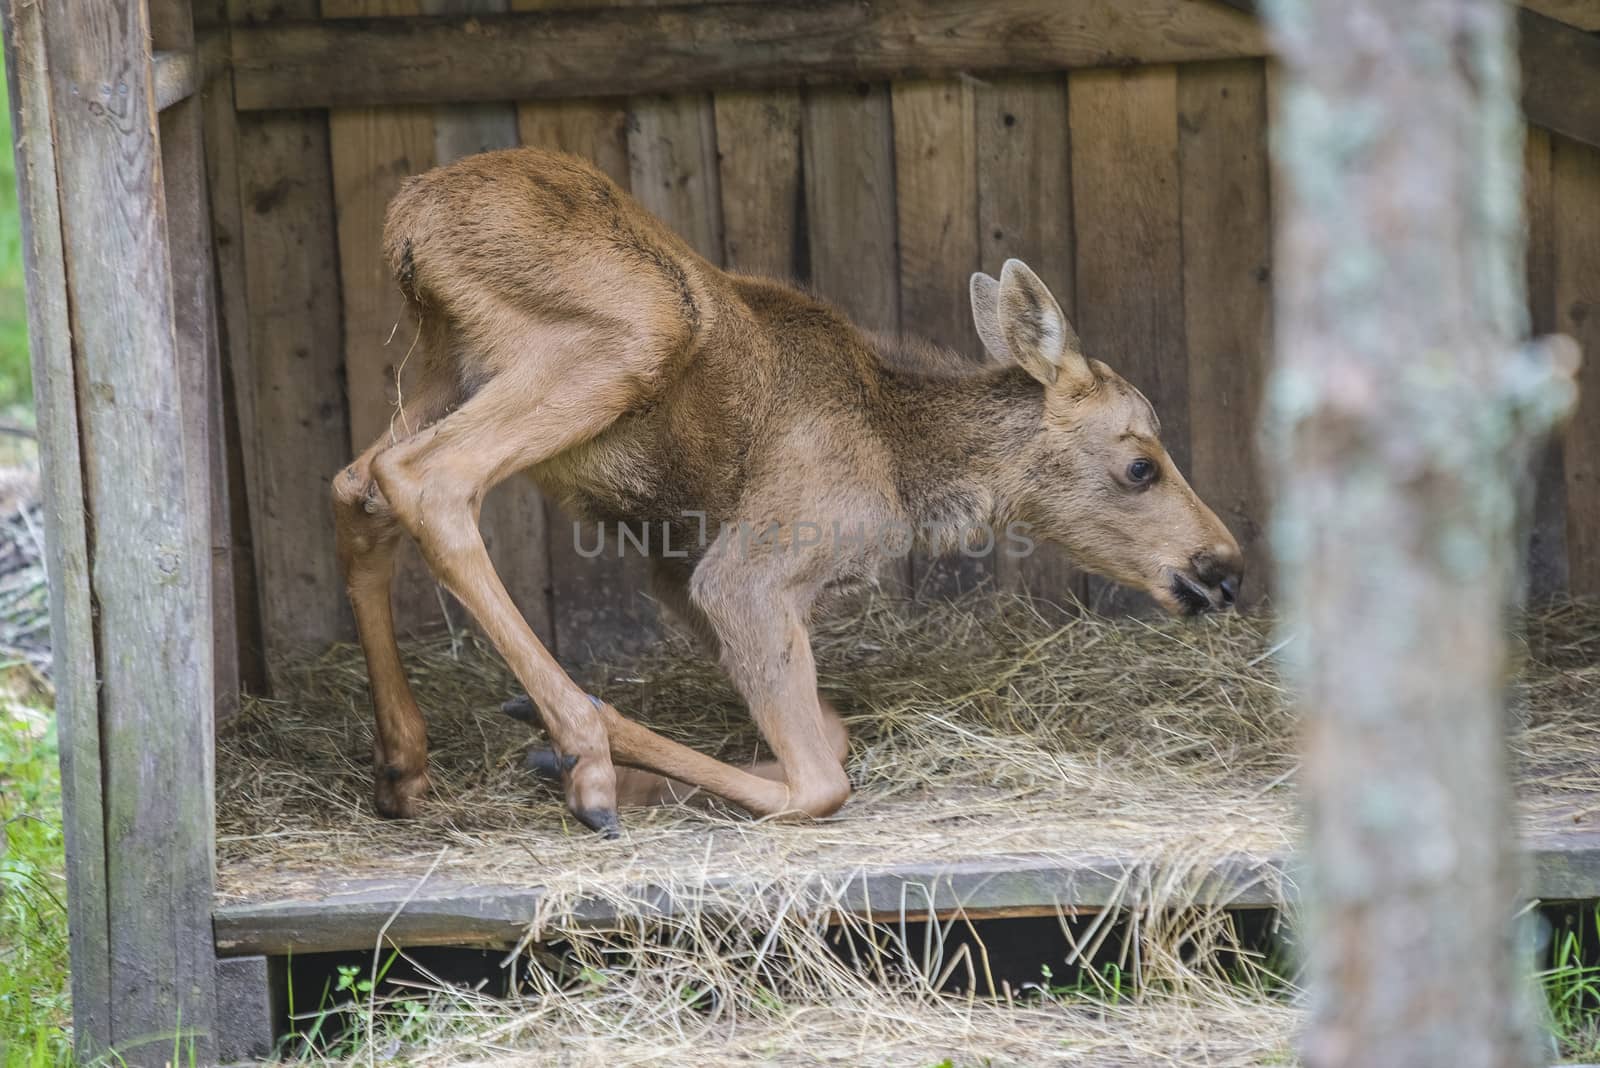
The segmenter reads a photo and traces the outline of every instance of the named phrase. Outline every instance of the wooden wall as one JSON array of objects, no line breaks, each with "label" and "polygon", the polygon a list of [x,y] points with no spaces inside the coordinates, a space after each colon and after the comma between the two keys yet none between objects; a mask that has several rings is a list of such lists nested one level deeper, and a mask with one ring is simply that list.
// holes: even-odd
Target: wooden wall
[{"label": "wooden wall", "polygon": [[[1162,416],[1168,449],[1242,542],[1251,562],[1246,601],[1267,595],[1265,495],[1253,452],[1271,325],[1273,182],[1265,139],[1272,82],[1266,59],[1234,59],[1037,73],[507,103],[433,104],[243,113],[238,165],[251,350],[246,394],[255,441],[245,445],[263,639],[270,660],[302,642],[322,642],[351,633],[334,564],[325,485],[342,463],[385,429],[412,332],[378,253],[383,206],[402,178],[469,152],[521,143],[556,147],[589,157],[716,264],[804,281],[870,328],[911,331],[976,354],[966,297],[967,275],[1017,255],[1053,288],[1090,350],[1147,392]],[[1528,139],[1532,327],[1575,333],[1591,354],[1583,412],[1541,471],[1531,567],[1536,590],[1600,594],[1600,150],[1534,127]],[[484,512],[485,537],[515,599],[560,658],[574,662],[642,643],[654,632],[642,560],[585,560],[574,550],[572,524],[521,483],[500,488]],[[928,597],[988,582],[1056,597],[1081,594],[1114,611],[1139,602],[1080,576],[1052,551],[1027,560],[951,565],[916,559],[887,579]],[[410,554],[395,595],[402,628],[417,629],[464,621]],[[381,15],[504,10],[506,0],[322,0],[323,15]],[[547,0],[509,0],[512,12],[554,6]]]}]

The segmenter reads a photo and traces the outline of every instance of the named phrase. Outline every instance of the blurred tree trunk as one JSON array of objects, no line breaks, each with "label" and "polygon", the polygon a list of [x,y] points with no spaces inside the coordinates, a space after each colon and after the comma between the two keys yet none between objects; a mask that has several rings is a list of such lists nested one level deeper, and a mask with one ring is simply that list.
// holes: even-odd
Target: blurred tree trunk
[{"label": "blurred tree trunk", "polygon": [[1500,0],[1269,0],[1265,6],[1286,74],[1274,150],[1289,189],[1278,251],[1277,363],[1269,395],[1268,465],[1275,470],[1279,506],[1274,536],[1290,654],[1305,721],[1303,784],[1309,822],[1308,942],[1313,1015],[1305,1052],[1312,1067],[1524,1066],[1535,1058],[1530,997],[1512,935],[1519,886],[1504,743],[1505,627],[1516,584],[1516,480],[1526,477],[1529,453],[1574,397],[1575,354],[1566,343],[1519,347],[1526,329],[1520,212],[1521,148],[1511,7]]}]

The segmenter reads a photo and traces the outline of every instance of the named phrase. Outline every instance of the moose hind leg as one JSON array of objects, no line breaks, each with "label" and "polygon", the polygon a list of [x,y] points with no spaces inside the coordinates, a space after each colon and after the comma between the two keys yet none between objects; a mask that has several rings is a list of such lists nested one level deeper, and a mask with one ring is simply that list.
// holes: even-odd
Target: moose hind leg
[{"label": "moose hind leg", "polygon": [[[547,352],[544,359],[526,359],[482,385],[469,401],[428,427],[374,457],[372,473],[399,521],[416,542],[433,573],[468,610],[530,695],[561,759],[568,806],[583,823],[611,834],[618,831],[614,762],[646,768],[704,787],[751,810],[766,813],[784,808],[785,788],[686,748],[620,716],[614,708],[595,701],[572,681],[531,631],[494,570],[477,527],[478,505],[496,483],[596,436],[639,399],[628,384],[625,352],[583,350]],[[534,336],[527,347],[537,351],[541,338]]]},{"label": "moose hind leg", "polygon": [[338,555],[367,667],[375,718],[374,760],[375,770],[374,803],[379,814],[390,818],[415,817],[429,788],[426,727],[407,681],[395,636],[390,596],[396,548],[404,532],[371,475],[371,459],[389,443],[385,440],[371,446],[364,454],[333,478],[332,495]]},{"label": "moose hind leg", "polygon": [[[580,821],[607,834],[616,834],[615,779],[604,722],[587,696],[562,670],[523,618],[493,567],[478,528],[478,512],[482,499],[496,483],[598,433],[616,416],[586,403],[551,380],[523,384],[508,373],[484,386],[471,400],[429,427],[375,457],[373,475],[399,521],[416,542],[433,574],[468,610],[531,696],[564,764],[568,806]],[[529,411],[525,397],[541,397],[544,401]]]}]

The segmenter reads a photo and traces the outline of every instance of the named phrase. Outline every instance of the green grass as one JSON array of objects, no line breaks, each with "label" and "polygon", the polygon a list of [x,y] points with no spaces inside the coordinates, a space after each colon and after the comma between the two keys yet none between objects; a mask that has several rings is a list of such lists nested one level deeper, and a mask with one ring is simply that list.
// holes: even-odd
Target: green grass
[{"label": "green grass", "polygon": [[1550,966],[1538,975],[1550,1013],[1549,1023],[1565,1059],[1576,1062],[1600,1061],[1600,944],[1600,905],[1596,905],[1590,917],[1592,925],[1579,924],[1557,932],[1551,954]]},{"label": "green grass", "polygon": [[0,709],[0,823],[5,847],[0,855],[0,1068],[41,1068],[67,1064],[70,1054],[67,932],[59,778],[54,721],[48,713],[13,707]]},{"label": "green grass", "polygon": [[[70,1056],[67,935],[62,830],[55,728],[52,713],[0,700],[0,1068],[37,1068],[67,1064]],[[0,421],[33,424],[21,242],[9,108],[0,108]]]},{"label": "green grass", "polygon": [[14,156],[11,150],[11,127],[10,110],[0,108],[0,418],[31,423],[32,391],[27,332],[22,245],[18,215]]}]

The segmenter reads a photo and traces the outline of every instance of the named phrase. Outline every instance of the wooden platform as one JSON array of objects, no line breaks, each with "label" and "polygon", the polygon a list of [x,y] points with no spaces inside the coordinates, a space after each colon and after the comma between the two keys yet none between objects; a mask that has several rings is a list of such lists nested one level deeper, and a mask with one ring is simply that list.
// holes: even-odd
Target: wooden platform
[{"label": "wooden platform", "polygon": [[[1299,894],[1289,857],[1231,854],[1184,870],[1169,861],[1087,855],[1073,860],[992,857],[819,874],[807,881],[807,900],[826,900],[831,911],[884,920],[942,918],[959,913],[974,919],[1084,912],[1141,903],[1154,887],[1175,900],[1240,909],[1291,905]],[[380,936],[399,946],[438,945],[508,947],[517,944],[540,913],[545,894],[539,887],[420,880],[330,879],[318,891],[291,898],[228,904],[214,911],[216,945],[220,956],[265,955],[372,948]],[[1565,828],[1537,831],[1528,837],[1533,896],[1543,900],[1600,899],[1600,829],[1591,818]],[[667,917],[700,904],[684,901],[658,886],[640,885],[625,895],[633,907],[620,911],[613,896],[580,900],[570,913],[569,925],[603,928],[638,915]],[[712,882],[701,888],[708,899],[727,886]]]}]

